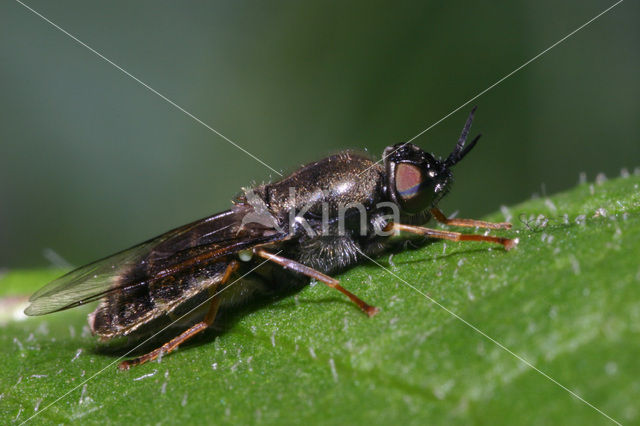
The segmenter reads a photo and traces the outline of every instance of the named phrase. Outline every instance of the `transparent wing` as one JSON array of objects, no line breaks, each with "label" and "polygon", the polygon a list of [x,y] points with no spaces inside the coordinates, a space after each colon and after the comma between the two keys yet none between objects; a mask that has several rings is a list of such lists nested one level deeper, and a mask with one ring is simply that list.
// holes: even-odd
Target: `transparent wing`
[{"label": "transparent wing", "polygon": [[32,295],[30,299],[30,304],[24,312],[28,315],[41,315],[83,304],[94,300],[109,291],[119,288],[119,278],[127,271],[135,268],[139,263],[145,259],[153,247],[158,244],[156,240],[152,240],[111,256],[76,269],[49,283]]},{"label": "transparent wing", "polygon": [[152,281],[205,262],[211,262],[223,256],[253,245],[282,238],[281,234],[265,233],[264,228],[252,227],[240,231],[242,218],[248,213],[249,206],[235,206],[234,209],[203,219],[173,230],[141,244],[79,268],[51,282],[35,293],[30,299],[30,304],[24,312],[28,315],[41,315],[78,306],[100,298],[117,290],[128,289],[138,286],[148,286]]}]

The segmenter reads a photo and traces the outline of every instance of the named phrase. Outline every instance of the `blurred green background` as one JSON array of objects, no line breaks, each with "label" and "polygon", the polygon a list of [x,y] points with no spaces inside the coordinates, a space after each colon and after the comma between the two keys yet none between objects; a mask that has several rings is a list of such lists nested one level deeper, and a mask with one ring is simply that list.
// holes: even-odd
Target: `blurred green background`
[{"label": "blurred green background", "polygon": [[[366,149],[378,157],[385,146],[408,140],[614,3],[605,1],[423,2],[224,2],[112,1],[108,2],[28,0],[27,4],[279,171],[285,171],[344,148]],[[183,224],[227,208],[231,197],[243,186],[275,177],[273,173],[14,1],[0,2],[0,267],[10,268],[48,265],[44,250],[51,249],[78,266]],[[472,104],[479,107],[473,131],[484,135],[477,149],[455,169],[457,183],[442,208],[473,218],[544,192],[551,193],[573,186],[584,171],[591,181],[600,172],[613,176],[640,165],[640,25],[640,5],[628,0],[414,141],[422,147],[444,156],[452,149]]]}]

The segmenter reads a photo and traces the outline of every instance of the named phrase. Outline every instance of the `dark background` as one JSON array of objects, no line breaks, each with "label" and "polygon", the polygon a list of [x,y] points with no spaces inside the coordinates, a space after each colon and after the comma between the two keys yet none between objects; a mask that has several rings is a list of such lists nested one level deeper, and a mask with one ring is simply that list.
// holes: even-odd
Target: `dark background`
[{"label": "dark background", "polygon": [[[276,169],[286,171],[346,147],[366,149],[378,157],[385,146],[408,140],[614,3],[609,1],[417,2],[204,2],[114,1],[108,2],[27,0],[27,4]],[[24,267],[50,264],[43,251],[50,248],[77,266],[196,219],[223,210],[240,187],[275,177],[273,173],[20,5],[11,0],[0,3],[0,267]],[[444,157],[453,147],[472,104],[479,107],[473,131],[485,135],[474,152],[455,169],[457,183],[443,205],[446,212],[475,217],[541,193],[551,193],[575,186],[582,171],[592,180],[598,172],[617,177],[622,167],[640,167],[639,3],[626,1],[423,135],[414,142]]]}]

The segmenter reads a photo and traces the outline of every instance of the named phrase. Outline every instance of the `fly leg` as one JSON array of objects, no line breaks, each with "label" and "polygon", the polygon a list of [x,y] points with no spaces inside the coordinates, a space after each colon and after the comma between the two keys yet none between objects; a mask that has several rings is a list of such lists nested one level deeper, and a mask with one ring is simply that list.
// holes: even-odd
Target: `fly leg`
[{"label": "fly leg", "polygon": [[[148,353],[134,359],[122,361],[117,367],[121,370],[127,370],[133,366],[140,365],[158,358],[159,357],[171,352],[179,347],[183,343],[209,327],[215,320],[220,303],[220,296],[214,296],[211,300],[208,311],[203,321],[199,322],[158,348]],[[217,289],[226,283],[230,278],[233,273],[238,267],[237,262],[233,261],[227,267],[221,281],[213,289]]]},{"label": "fly leg", "polygon": [[512,225],[507,222],[489,222],[471,219],[457,219],[453,218],[451,219],[447,218],[443,212],[437,208],[432,208],[430,211],[433,217],[439,222],[446,225],[466,227],[476,227],[488,229],[510,229]]},{"label": "fly leg", "polygon": [[416,226],[394,223],[390,223],[385,229],[385,231],[403,231],[426,236],[432,238],[443,239],[453,241],[480,241],[501,244],[507,251],[513,248],[518,243],[518,239],[512,239],[485,235],[473,234],[464,234],[457,232],[446,231]]},{"label": "fly leg", "polygon": [[379,310],[379,309],[366,303],[340,285],[339,281],[320,272],[312,268],[290,259],[275,255],[262,249],[256,249],[254,253],[261,257],[269,260],[288,269],[302,274],[315,279],[324,283],[330,287],[335,289],[343,293],[359,307],[363,311],[370,317],[374,316]]}]

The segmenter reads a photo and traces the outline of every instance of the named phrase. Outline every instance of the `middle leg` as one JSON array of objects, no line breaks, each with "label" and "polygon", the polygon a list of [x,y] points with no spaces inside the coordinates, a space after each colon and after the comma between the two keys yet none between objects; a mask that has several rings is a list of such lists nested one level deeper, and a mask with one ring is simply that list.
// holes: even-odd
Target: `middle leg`
[{"label": "middle leg", "polygon": [[363,311],[369,316],[371,317],[378,313],[379,309],[366,303],[340,285],[339,281],[320,272],[312,268],[290,259],[279,256],[262,249],[256,249],[254,252],[261,257],[269,260],[286,268],[300,273],[309,277],[325,283],[329,287],[334,288],[347,296]]}]

